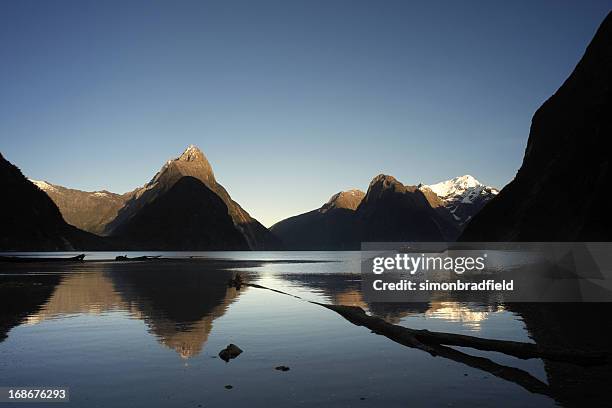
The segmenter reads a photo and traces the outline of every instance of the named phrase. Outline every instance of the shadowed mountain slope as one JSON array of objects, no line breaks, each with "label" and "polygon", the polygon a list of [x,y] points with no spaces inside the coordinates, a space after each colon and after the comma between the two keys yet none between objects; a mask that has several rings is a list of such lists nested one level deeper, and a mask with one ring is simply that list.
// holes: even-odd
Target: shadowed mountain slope
[{"label": "shadowed mountain slope", "polygon": [[235,226],[242,234],[246,240],[250,249],[264,250],[269,249],[278,249],[281,245],[280,241],[266,228],[246,212],[240,205],[233,201],[223,186],[217,182],[210,164],[202,152],[196,146],[189,146],[180,157],[167,162],[149,183],[133,192],[123,208],[119,211],[117,217],[105,227],[105,234],[116,235],[121,225],[127,222],[147,205],[171,189],[179,179],[188,176],[198,179],[224,202],[227,207],[228,212]]},{"label": "shadowed mountain slope", "polygon": [[272,226],[270,230],[280,238],[288,249],[311,250],[337,250],[354,249],[359,246],[359,231],[354,212],[365,195],[361,190],[351,190],[336,193],[328,202],[318,209],[283,220]]},{"label": "shadowed mountain slope", "polygon": [[[336,194],[321,208],[283,220],[272,227],[271,231],[281,238],[289,250],[334,250],[359,249],[361,242],[372,241],[435,241],[454,240],[458,230],[448,211],[434,193],[421,191],[417,187],[404,185],[391,176],[379,175],[372,180],[366,194],[358,190],[351,190]],[[432,194],[429,198],[425,194]]]},{"label": "shadowed mountain slope", "polygon": [[50,251],[61,250],[106,249],[107,245],[103,239],[92,234],[80,230],[66,223],[56,205],[46,194],[24,176],[18,168],[9,162],[0,153],[0,189],[5,193],[0,201],[0,250],[22,250],[27,251],[46,250]]},{"label": "shadowed mountain slope", "polygon": [[609,141],[612,130],[612,12],[602,23],[580,62],[559,90],[540,107],[534,115],[523,162],[514,180],[501,190],[498,196],[489,202],[469,224],[459,239],[465,241],[610,241],[612,237],[612,227],[609,214],[609,200],[605,198],[611,185]]},{"label": "shadowed mountain slope", "polygon": [[249,250],[248,243],[240,231],[236,228],[225,204],[222,199],[199,180],[193,177],[182,177],[168,190],[154,200],[146,204],[132,217],[117,227],[114,236],[128,246],[141,250]]},{"label": "shadowed mountain slope", "polygon": [[391,176],[380,174],[371,181],[367,193],[356,212],[361,224],[361,241],[369,241],[373,242],[388,241],[438,241],[451,240],[456,233],[456,228],[452,222],[433,208],[423,193],[415,186],[406,186]]}]

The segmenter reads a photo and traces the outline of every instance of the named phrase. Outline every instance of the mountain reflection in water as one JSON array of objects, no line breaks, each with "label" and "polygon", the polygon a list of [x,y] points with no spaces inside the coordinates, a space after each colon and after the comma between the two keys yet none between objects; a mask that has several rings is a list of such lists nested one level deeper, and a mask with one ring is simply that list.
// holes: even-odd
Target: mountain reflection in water
[{"label": "mountain reflection in water", "polygon": [[112,311],[125,311],[133,318],[143,320],[151,333],[157,338],[160,343],[174,350],[183,358],[188,358],[199,354],[208,337],[215,319],[222,316],[241,291],[231,288],[226,284],[234,273],[219,269],[202,274],[201,268],[188,264],[157,264],[153,269],[149,264],[91,263],[85,272],[65,274],[49,298],[38,311],[25,318],[24,324],[35,324],[51,318],[77,314],[100,314]]},{"label": "mountain reflection in water", "polygon": [[[365,406],[403,406],[409,399],[418,407],[432,402],[445,405],[453,401],[459,406],[482,403],[487,396],[504,396],[502,406],[580,406],[578,396],[595,406],[603,397],[610,366],[592,368],[535,359],[525,360],[471,349],[470,354],[491,359],[503,366],[516,367],[546,387],[546,395],[533,394],[509,382],[464,364],[406,348],[349,323],[327,310],[294,298],[244,286],[239,290],[227,286],[228,281],[240,270],[246,280],[323,303],[358,306],[394,324],[412,328],[468,334],[483,337],[586,349],[605,349],[605,339],[596,332],[609,329],[610,323],[597,317],[610,308],[606,305],[585,306],[476,304],[433,299],[428,303],[368,303],[362,296],[359,276],[354,263],[295,263],[286,255],[250,261],[243,254],[232,260],[167,261],[142,263],[92,262],[70,265],[1,267],[6,274],[0,275],[0,349],[9,363],[0,366],[0,378],[10,377],[37,382],[33,369],[22,349],[41,359],[35,351],[53,350],[68,361],[66,368],[54,367],[55,360],[42,360],[41,374],[76,373],[62,378],[73,386],[91,392],[99,386],[93,379],[87,383],[88,373],[95,379],[106,373],[125,383],[135,381],[154,396],[166,388],[169,393],[194,381],[207,385],[204,389],[183,390],[184,398],[207,398],[222,406],[229,397],[218,382],[243,384],[232,392],[244,392],[256,407],[270,404],[270,398],[282,405],[299,405],[302,400],[311,405],[348,406],[359,393],[368,393],[368,399],[358,402]],[[144,330],[175,357],[197,370],[187,377],[137,335]],[[222,347],[234,341],[246,351],[230,364],[210,360]],[[152,402],[142,396],[126,402],[104,400],[115,406],[146,406]],[[292,370],[282,377],[272,367],[287,364]],[[318,378],[310,388],[303,382],[316,374]],[[442,390],[473,390],[460,396]],[[331,260],[336,254],[322,253],[320,259]],[[402,384],[416,384],[404,395]],[[68,341],[63,350],[52,341]],[[77,395],[75,406],[88,406]],[[179,384],[168,378],[182,377]],[[56,330],[66,331],[65,339]],[[276,390],[272,397],[268,386]],[[264,389],[266,397],[257,393]]]}]

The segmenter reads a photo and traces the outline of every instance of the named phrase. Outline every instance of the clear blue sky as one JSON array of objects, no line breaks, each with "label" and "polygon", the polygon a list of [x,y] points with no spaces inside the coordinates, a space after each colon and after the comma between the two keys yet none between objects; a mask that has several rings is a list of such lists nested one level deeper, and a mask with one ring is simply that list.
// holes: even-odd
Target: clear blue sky
[{"label": "clear blue sky", "polygon": [[375,174],[390,173],[406,184],[431,183],[468,173],[488,184],[501,187],[512,179],[521,162],[533,112],[567,77],[610,8],[611,1],[421,1],[179,1],[0,1],[0,151],[29,177],[84,190],[128,191],[147,182],[167,159],[179,155],[188,144],[198,144],[212,163],[217,178],[237,201],[265,225],[319,206],[339,189],[365,188]]}]

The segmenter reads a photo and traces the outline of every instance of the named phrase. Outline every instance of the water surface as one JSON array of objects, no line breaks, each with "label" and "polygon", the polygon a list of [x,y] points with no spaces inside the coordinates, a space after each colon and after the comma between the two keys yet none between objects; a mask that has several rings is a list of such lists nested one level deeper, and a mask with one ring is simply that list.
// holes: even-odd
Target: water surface
[{"label": "water surface", "polygon": [[[394,324],[499,339],[533,342],[522,316],[505,306],[436,301],[425,304],[368,304],[361,295],[358,252],[222,252],[214,253],[163,253],[167,256],[193,256],[225,262],[170,262],[120,263],[100,261],[80,264],[41,266],[1,266],[2,292],[12,304],[4,309],[0,348],[0,386],[50,385],[70,387],[71,407],[225,406],[327,406],[331,407],[430,406],[489,406],[494,397],[497,406],[555,406],[555,396],[530,392],[523,386],[465,364],[406,347],[354,325],[332,311],[300,299],[253,287],[229,288],[226,281],[239,269],[249,281],[323,303],[355,305]],[[513,367],[546,384],[549,380],[543,360],[522,360],[502,354],[464,349],[470,355],[489,359],[500,365]],[[227,363],[216,356],[230,342],[245,350],[239,357]],[[91,253],[87,259],[113,259],[116,253]],[[294,260],[335,262],[281,263]],[[274,370],[281,365],[291,367],[289,372]]]}]

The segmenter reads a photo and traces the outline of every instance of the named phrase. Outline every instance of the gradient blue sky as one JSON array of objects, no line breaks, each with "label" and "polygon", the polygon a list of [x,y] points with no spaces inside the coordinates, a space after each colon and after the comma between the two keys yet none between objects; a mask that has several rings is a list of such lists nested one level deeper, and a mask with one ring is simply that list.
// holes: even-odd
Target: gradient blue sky
[{"label": "gradient blue sky", "polygon": [[501,187],[512,179],[521,162],[533,111],[560,86],[582,55],[595,30],[610,9],[611,1],[447,1],[218,1],[0,1],[0,151],[29,177],[79,189],[124,192],[146,183],[167,159],[178,156],[188,144],[197,144],[207,155],[219,180],[236,201],[267,226],[285,217],[318,207],[337,191],[350,188],[366,189],[371,178],[380,172],[393,175],[406,184],[431,183],[468,173],[488,184]]}]

